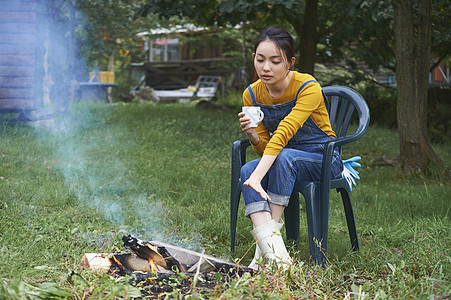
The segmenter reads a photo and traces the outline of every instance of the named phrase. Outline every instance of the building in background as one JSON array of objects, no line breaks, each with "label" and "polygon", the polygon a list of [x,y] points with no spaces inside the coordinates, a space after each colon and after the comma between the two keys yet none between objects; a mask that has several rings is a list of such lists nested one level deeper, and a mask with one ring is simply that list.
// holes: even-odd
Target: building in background
[{"label": "building in background", "polygon": [[44,14],[42,0],[24,0],[18,1],[4,0],[0,0],[0,112],[15,112],[30,111],[42,109],[44,105],[43,94],[45,40],[40,34],[44,31],[39,27],[43,26]]},{"label": "building in background", "polygon": [[222,29],[212,29],[187,25],[166,29],[162,28],[136,34],[143,41],[141,60],[132,63],[132,75],[135,79],[142,78],[142,83],[155,89],[176,89],[186,87],[195,83],[198,78],[203,75],[212,76],[220,76],[230,85],[239,84],[244,79],[240,77],[240,68],[229,62],[236,58],[224,54],[235,52],[240,60],[241,46],[236,40],[218,39],[216,34]]}]

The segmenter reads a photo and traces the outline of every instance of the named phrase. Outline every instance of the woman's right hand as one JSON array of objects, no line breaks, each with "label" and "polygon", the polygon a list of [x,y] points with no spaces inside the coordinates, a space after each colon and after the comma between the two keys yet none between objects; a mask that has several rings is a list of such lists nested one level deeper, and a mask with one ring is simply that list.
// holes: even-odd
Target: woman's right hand
[{"label": "woman's right hand", "polygon": [[243,112],[241,112],[238,114],[239,118],[240,126],[242,130],[248,137],[253,145],[258,145],[260,140],[260,138],[253,127],[248,126],[251,122],[250,118],[246,117],[245,113]]},{"label": "woman's right hand", "polygon": [[251,122],[251,119],[245,116],[247,115],[243,112],[241,112],[238,114],[239,118],[240,126],[243,132],[247,133],[253,130],[255,131],[252,127],[248,126]]},{"label": "woman's right hand", "polygon": [[258,193],[259,193],[262,198],[267,201],[271,201],[271,199],[263,188],[261,184],[261,179],[255,178],[257,176],[253,176],[253,174],[242,184],[245,186],[253,189]]}]

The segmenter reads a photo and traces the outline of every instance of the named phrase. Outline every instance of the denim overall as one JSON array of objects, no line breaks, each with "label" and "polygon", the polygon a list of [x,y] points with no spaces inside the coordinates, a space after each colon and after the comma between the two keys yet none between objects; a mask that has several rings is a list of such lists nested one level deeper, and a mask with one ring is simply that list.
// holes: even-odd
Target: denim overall
[{"label": "denim overall", "polygon": [[[295,182],[307,184],[311,182],[320,180],[321,168],[325,143],[333,138],[320,129],[313,120],[309,117],[303,125],[289,141],[279,154],[271,167],[261,182],[262,187],[266,190],[273,204],[287,206],[294,187]],[[291,111],[296,104],[297,97],[306,85],[317,81],[311,80],[304,83],[297,92],[295,99],[282,104],[272,105],[264,105],[257,103],[255,96],[249,84],[248,90],[252,99],[253,105],[260,107],[264,114],[263,125],[268,129],[271,134],[275,132],[279,124]],[[242,185],[241,187],[245,204],[245,215],[248,216],[253,213],[260,211],[266,211],[271,212],[268,202],[260,197],[261,196],[251,188]],[[341,174],[343,167],[341,157],[338,151],[335,149],[332,162],[331,178],[336,178]],[[241,168],[241,182],[243,183],[248,179],[259,163],[260,159],[248,162]]]}]

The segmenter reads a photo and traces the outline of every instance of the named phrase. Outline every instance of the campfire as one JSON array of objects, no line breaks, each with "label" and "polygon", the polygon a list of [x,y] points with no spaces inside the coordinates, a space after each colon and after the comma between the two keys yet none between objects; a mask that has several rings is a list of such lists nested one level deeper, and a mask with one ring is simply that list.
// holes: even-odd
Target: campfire
[{"label": "campfire", "polygon": [[[106,253],[85,253],[82,258],[81,262],[81,266],[104,271],[115,277],[122,277],[130,274],[135,283],[147,281],[155,290],[150,291],[155,294],[170,290],[170,286],[161,285],[161,281],[170,279],[173,275],[182,273],[188,278],[192,278],[202,276],[202,283],[211,283],[212,279],[219,276],[223,278],[232,278],[237,275],[241,276],[243,273],[248,272],[253,274],[254,270],[249,268],[245,267],[201,253],[156,241],[144,241],[131,235],[127,235],[122,238],[125,248],[132,252]],[[154,283],[159,281],[159,285]]]}]

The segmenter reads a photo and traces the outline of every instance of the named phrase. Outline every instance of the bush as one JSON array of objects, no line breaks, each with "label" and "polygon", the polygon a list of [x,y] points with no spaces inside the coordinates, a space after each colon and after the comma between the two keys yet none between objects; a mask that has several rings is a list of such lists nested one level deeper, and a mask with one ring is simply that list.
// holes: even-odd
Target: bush
[{"label": "bush", "polygon": [[428,131],[430,139],[434,142],[440,143],[451,142],[451,101],[450,103],[451,95],[451,87],[430,87],[428,95],[428,113],[427,117],[428,127]]},{"label": "bush", "polygon": [[380,87],[373,85],[368,85],[360,92],[367,102],[370,110],[371,116],[371,124],[376,124],[388,128],[397,128],[397,94],[396,90],[385,88]]}]

